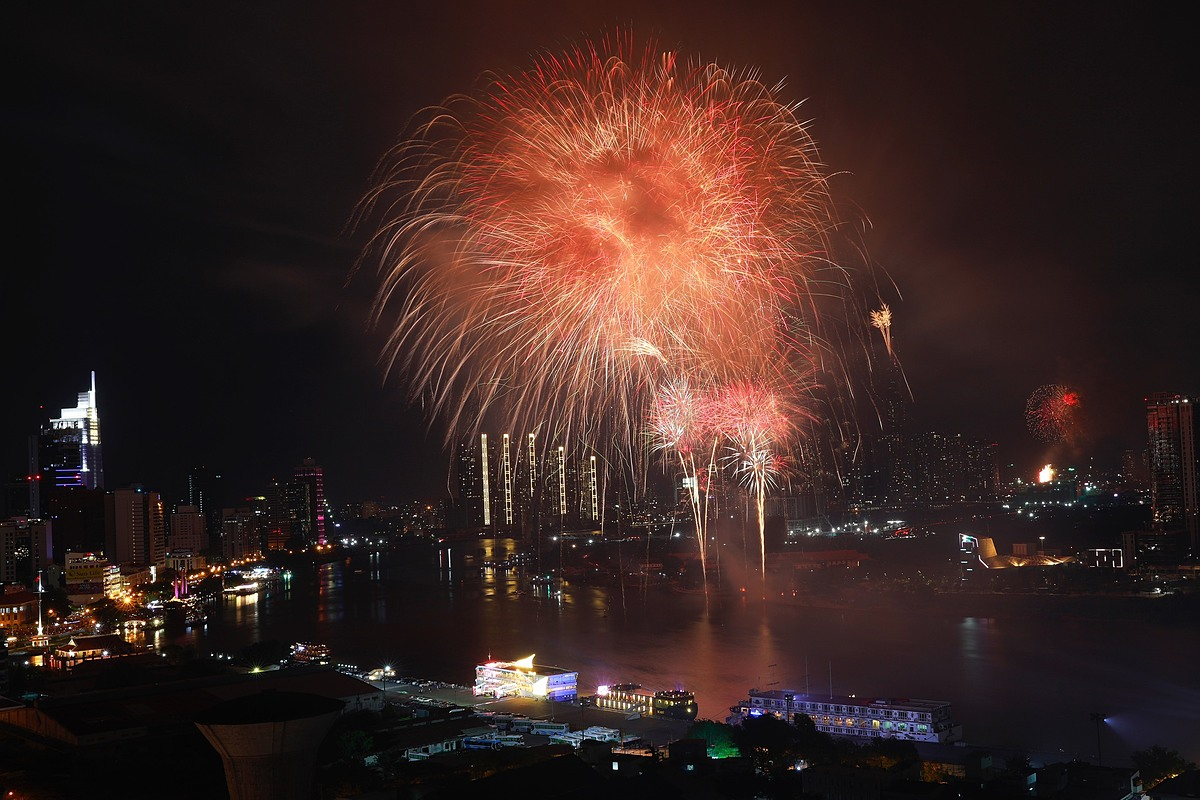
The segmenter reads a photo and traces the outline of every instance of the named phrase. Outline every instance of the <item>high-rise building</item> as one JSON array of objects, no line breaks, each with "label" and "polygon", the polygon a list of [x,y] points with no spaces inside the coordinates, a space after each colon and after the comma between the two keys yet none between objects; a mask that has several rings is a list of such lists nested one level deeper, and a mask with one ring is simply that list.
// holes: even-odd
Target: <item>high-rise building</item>
[{"label": "high-rise building", "polygon": [[[92,371],[90,390],[79,393],[76,408],[62,408],[60,417],[51,419],[43,428],[38,440],[38,468],[42,478],[41,493],[45,494],[55,490],[79,488],[104,489],[104,474],[95,375]],[[43,512],[47,508],[44,496],[40,505]]]},{"label": "high-rise building", "polygon": [[483,450],[486,445],[486,438],[480,439],[469,438],[459,444],[456,461],[456,472],[458,492],[454,500],[454,515],[447,523],[454,528],[478,528],[484,526],[485,514],[484,481],[483,476],[489,467],[487,455]]},{"label": "high-rise building", "polygon": [[18,583],[33,587],[39,572],[49,566],[53,557],[51,538],[51,526],[47,521],[22,517],[16,517],[0,521],[0,583]]},{"label": "high-rise building", "polygon": [[258,517],[248,506],[242,508],[227,508],[222,511],[221,556],[227,561],[249,557],[260,551],[260,539]]},{"label": "high-rise building", "polygon": [[305,542],[322,545],[326,543],[325,522],[326,518],[326,505],[323,482],[323,469],[311,458],[305,458],[302,464],[294,469],[294,482],[307,488],[303,519],[307,522],[308,535]]},{"label": "high-rise building", "polygon": [[223,478],[220,472],[204,465],[199,465],[190,469],[187,477],[186,498],[186,505],[195,506],[199,511],[206,524],[206,535],[209,541],[215,541],[220,535],[222,509],[228,504],[223,491]]},{"label": "high-rise building", "polygon": [[193,505],[181,505],[171,515],[168,537],[168,550],[189,550],[197,554],[204,552],[208,549],[208,533],[204,517],[198,507]]},{"label": "high-rise building", "polygon": [[76,489],[54,492],[49,501],[49,518],[53,523],[54,544],[57,552],[105,550],[107,543],[106,493],[100,489]]},{"label": "high-rise building", "polygon": [[302,501],[307,494],[307,487],[292,483],[281,483],[274,479],[265,495],[246,498],[248,506],[258,519],[260,547],[265,550],[274,551],[290,549],[304,550],[307,546],[306,526],[299,516],[300,510],[293,510],[292,506]]},{"label": "high-rise building", "polygon": [[1197,476],[1198,471],[1193,409],[1196,402],[1191,398],[1173,393],[1155,393],[1146,400],[1148,429],[1153,524],[1157,530],[1182,530],[1186,532],[1193,554],[1197,549],[1197,536],[1200,529],[1200,509],[1198,505]]},{"label": "high-rise building", "polygon": [[108,542],[105,552],[111,563],[158,566],[163,563],[166,550],[164,505],[160,494],[138,485],[118,489],[106,496]]}]

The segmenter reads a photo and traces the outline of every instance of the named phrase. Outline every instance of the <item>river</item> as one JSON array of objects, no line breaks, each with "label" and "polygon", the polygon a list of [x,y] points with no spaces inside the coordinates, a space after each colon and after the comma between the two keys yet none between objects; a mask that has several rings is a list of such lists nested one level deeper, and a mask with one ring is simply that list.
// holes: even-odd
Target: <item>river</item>
[{"label": "river", "polygon": [[943,600],[893,598],[869,608],[792,605],[737,593],[707,598],[631,583],[618,588],[567,584],[560,595],[523,590],[516,574],[479,569],[476,563],[511,552],[514,543],[485,541],[464,560],[452,551],[416,548],[390,552],[353,554],[348,560],[297,570],[289,582],[269,595],[219,599],[212,605],[207,626],[157,641],[193,648],[197,653],[234,652],[257,641],[318,641],[329,645],[336,661],[370,668],[391,663],[399,674],[470,684],[475,664],[489,659],[512,660],[535,654],[537,663],[578,670],[581,695],[602,683],[635,682],[654,688],[686,687],[696,693],[701,717],[722,720],[751,687],[896,698],[949,700],[968,744],[1022,751],[1036,763],[1078,759],[1110,765],[1128,765],[1130,753],[1157,743],[1200,762],[1200,622],[1193,596],[1181,610],[1177,599],[999,598],[994,607],[967,608]]}]

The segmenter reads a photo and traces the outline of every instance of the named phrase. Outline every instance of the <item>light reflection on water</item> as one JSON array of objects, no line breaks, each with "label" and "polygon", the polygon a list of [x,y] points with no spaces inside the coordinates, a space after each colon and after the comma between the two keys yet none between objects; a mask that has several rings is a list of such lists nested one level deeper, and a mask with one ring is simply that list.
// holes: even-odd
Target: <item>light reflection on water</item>
[{"label": "light reflection on water", "polygon": [[503,570],[483,566],[512,552],[512,542],[483,540],[468,554],[366,554],[299,574],[288,591],[249,602],[218,601],[205,631],[190,631],[173,641],[202,651],[233,651],[261,639],[329,643],[336,660],[369,668],[392,663],[400,674],[469,683],[476,663],[492,658],[513,659],[536,653],[538,663],[578,670],[582,694],[603,683],[636,682],[654,688],[688,688],[696,693],[701,716],[721,720],[750,687],[898,698],[948,699],[970,743],[1025,750],[1036,760],[1096,757],[1096,731],[1089,714],[1100,710],[1111,719],[1101,732],[1104,763],[1125,763],[1130,751],[1159,743],[1200,761],[1200,680],[1192,673],[1200,658],[1200,639],[1190,627],[1118,616],[1043,613],[971,617],[934,607],[911,608],[900,602],[880,610],[814,608],[750,600],[739,594],[705,598],[637,585],[612,588],[567,583],[561,593],[528,584],[538,565]]}]

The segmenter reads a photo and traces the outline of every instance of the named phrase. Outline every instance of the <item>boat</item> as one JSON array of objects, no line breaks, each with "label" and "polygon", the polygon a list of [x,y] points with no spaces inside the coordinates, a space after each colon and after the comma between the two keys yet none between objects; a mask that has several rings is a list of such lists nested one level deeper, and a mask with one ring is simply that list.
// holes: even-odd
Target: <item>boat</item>
[{"label": "boat", "polygon": [[331,654],[328,646],[324,644],[305,642],[296,642],[291,645],[291,660],[294,664],[305,665],[327,665],[331,663]]},{"label": "boat", "polygon": [[748,699],[730,708],[731,714],[726,721],[730,724],[738,724],[746,719],[770,715],[792,723],[800,716],[809,716],[817,730],[834,736],[858,738],[888,738],[921,742],[954,743],[962,740],[962,726],[954,722],[949,701],[902,698],[867,698],[855,696],[800,693],[790,690],[761,691],[751,688]]},{"label": "boat", "polygon": [[597,708],[625,713],[628,718],[636,718],[631,715],[650,716],[658,716],[675,719],[694,720],[698,712],[698,707],[693,692],[681,689],[671,690],[652,690],[635,683],[623,683],[598,686],[596,695],[591,699]]}]

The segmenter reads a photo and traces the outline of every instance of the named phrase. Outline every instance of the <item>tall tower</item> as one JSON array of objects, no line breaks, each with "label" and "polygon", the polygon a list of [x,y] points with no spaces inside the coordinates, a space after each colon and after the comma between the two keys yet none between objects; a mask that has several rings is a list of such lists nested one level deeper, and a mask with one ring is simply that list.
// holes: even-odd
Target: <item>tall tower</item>
[{"label": "tall tower", "polygon": [[326,508],[323,484],[323,469],[311,458],[305,458],[301,466],[295,468],[294,473],[295,482],[308,486],[308,502],[307,513],[308,527],[310,534],[318,545],[326,545],[325,518]]},{"label": "tall tower", "polygon": [[104,477],[95,374],[93,370],[89,390],[78,394],[76,408],[62,408],[59,418],[53,418],[42,428],[38,442],[38,469],[42,477],[42,492],[52,492],[64,489],[104,489]]},{"label": "tall tower", "polygon": [[480,452],[479,461],[481,465],[482,499],[482,523],[484,527],[490,527],[492,523],[492,504],[490,478],[491,465],[489,456],[488,437],[487,433],[480,433]]},{"label": "tall tower", "polygon": [[155,566],[163,564],[165,559],[165,520],[164,505],[160,494],[139,485],[118,489],[106,496],[106,513],[108,517],[106,554],[112,564],[123,564],[128,563]]},{"label": "tall tower", "polygon": [[510,448],[510,436],[506,432],[502,439],[502,472],[504,507],[504,523],[507,528],[511,529],[513,525],[513,479],[512,462]]},{"label": "tall tower", "polygon": [[1147,398],[1147,413],[1152,501],[1152,517],[1155,527],[1161,530],[1182,529],[1187,533],[1192,551],[1196,551],[1200,519],[1198,505],[1196,444],[1193,423],[1194,400],[1185,396],[1169,393],[1156,393]]}]

